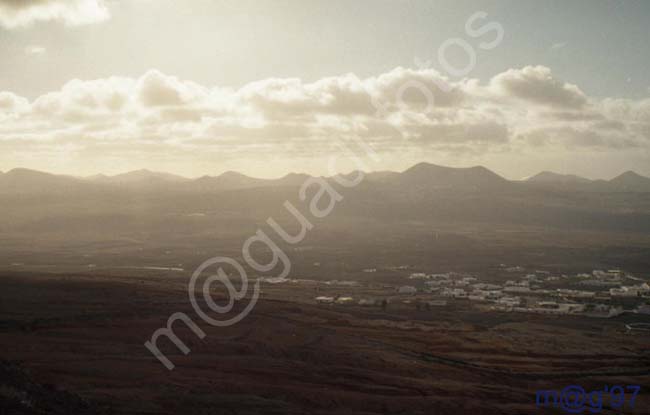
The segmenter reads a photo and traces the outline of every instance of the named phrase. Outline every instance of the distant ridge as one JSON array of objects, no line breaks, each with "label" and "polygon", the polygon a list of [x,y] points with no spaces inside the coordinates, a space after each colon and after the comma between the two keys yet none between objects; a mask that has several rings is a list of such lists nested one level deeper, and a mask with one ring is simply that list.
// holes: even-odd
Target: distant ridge
[{"label": "distant ridge", "polygon": [[584,177],[572,174],[559,174],[554,172],[548,171],[543,171],[525,180],[529,182],[540,183],[589,183],[593,181]]},{"label": "distant ridge", "polygon": [[[251,177],[235,171],[228,171],[216,176],[205,176],[192,179],[164,172],[156,172],[145,169],[137,170],[112,176],[102,174],[81,178],[63,175],[58,175],[22,168],[16,168],[4,173],[0,172],[0,193],[46,193],[67,192],[75,190],[101,189],[103,185],[114,189],[124,188],[139,191],[149,190],[153,191],[170,190],[186,192],[200,191],[209,192],[267,187],[283,187],[298,186],[311,176],[306,174],[290,173],[277,179],[266,179]],[[466,191],[510,189],[522,185],[534,189],[541,185],[566,189],[568,185],[572,191],[605,192],[650,192],[650,179],[632,171],[628,171],[610,180],[592,180],[572,174],[561,174],[548,171],[543,171],[523,181],[510,181],[483,166],[456,168],[421,162],[401,172],[383,171],[365,173],[365,182],[378,186],[388,186],[392,189],[415,189],[462,190]],[[360,172],[351,172],[342,176],[352,181]]]},{"label": "distant ridge", "polygon": [[72,176],[56,175],[23,168],[15,168],[0,176],[0,190],[4,193],[15,193],[19,194],[38,193],[67,193],[73,191],[83,190],[85,187],[83,181]]},{"label": "distant ridge", "polygon": [[511,182],[488,169],[482,166],[477,166],[465,168],[457,168],[441,166],[425,162],[417,164],[398,175],[388,179],[391,180],[396,180],[403,185],[416,185],[421,187],[442,188],[452,189],[455,188],[461,188],[488,189],[498,187],[503,187]]},{"label": "distant ridge", "polygon": [[66,180],[81,181],[73,176],[63,175],[58,175],[25,168],[15,168],[7,172],[2,175],[5,179],[28,180]]},{"label": "distant ridge", "polygon": [[[92,180],[51,174],[25,169],[15,169],[0,176],[0,198],[4,212],[0,217],[0,230],[12,227],[17,231],[59,232],[63,235],[100,231],[107,234],[127,234],[136,230],[144,235],[153,235],[162,229],[182,229],[203,232],[207,223],[230,225],[230,220],[263,220],[278,213],[278,218],[289,213],[283,208],[286,201],[307,210],[312,204],[297,190],[310,176],[303,174],[290,174],[274,179],[254,178],[235,172],[178,181],[175,176],[140,170],[123,176],[133,181],[113,183],[100,176]],[[527,181],[510,181],[484,167],[453,168],[426,163],[420,163],[400,173],[386,172],[368,173],[366,179],[356,187],[345,188],[329,178],[329,182],[345,199],[331,219],[342,225],[353,219],[385,222],[406,221],[412,225],[431,223],[446,224],[458,223],[527,225],[582,229],[606,229],[621,232],[650,232],[650,179],[629,171],[609,181],[599,180],[566,184],[543,184]],[[311,188],[308,192],[310,198],[317,194],[317,189]],[[358,175],[345,175],[350,180],[357,179]]]},{"label": "distant ridge", "polygon": [[228,171],[218,176],[203,176],[193,181],[190,185],[194,189],[207,191],[216,190],[225,190],[257,187],[262,185],[267,181],[264,179],[258,179],[233,171]]},{"label": "distant ridge", "polygon": [[627,171],[609,181],[610,183],[616,185],[617,187],[627,191],[638,192],[650,192],[650,178],[642,176],[637,173],[633,171]]},{"label": "distant ridge", "polygon": [[191,180],[184,177],[168,173],[160,172],[155,172],[145,169],[139,169],[141,170],[132,171],[112,176],[100,174],[86,178],[89,180],[105,182],[106,183],[136,183],[156,181],[169,182],[185,182]]}]

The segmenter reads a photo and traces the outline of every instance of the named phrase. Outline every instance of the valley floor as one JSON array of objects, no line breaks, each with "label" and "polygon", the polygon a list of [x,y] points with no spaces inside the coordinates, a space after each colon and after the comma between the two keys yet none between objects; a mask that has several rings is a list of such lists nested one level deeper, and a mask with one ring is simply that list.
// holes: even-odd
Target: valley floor
[{"label": "valley floor", "polygon": [[[432,414],[508,414],[535,413],[536,390],[560,390],[569,385],[581,385],[587,392],[615,385],[641,385],[634,407],[624,407],[624,413],[647,413],[650,406],[650,332],[626,332],[625,323],[650,320],[648,316],[622,316],[612,319],[593,319],[575,316],[543,316],[508,313],[483,313],[454,306],[426,311],[396,304],[386,309],[312,304],[295,298],[312,298],[313,293],[295,292],[314,288],[266,288],[252,313],[236,325],[219,329],[202,322],[194,313],[187,298],[185,278],[163,280],[152,277],[4,273],[0,278],[0,354],[2,358],[0,386],[0,413],[23,414],[300,414]],[[174,330],[190,349],[189,355],[182,355],[171,343],[161,348],[177,366],[169,372],[143,345],[173,312],[187,312],[207,334],[202,341],[181,323]],[[602,413],[620,413],[607,408],[607,398]]]}]

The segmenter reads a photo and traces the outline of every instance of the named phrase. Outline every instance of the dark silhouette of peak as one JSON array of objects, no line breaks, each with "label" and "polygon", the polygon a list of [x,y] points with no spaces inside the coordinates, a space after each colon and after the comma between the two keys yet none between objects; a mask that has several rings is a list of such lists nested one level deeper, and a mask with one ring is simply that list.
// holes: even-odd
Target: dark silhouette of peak
[{"label": "dark silhouette of peak", "polygon": [[225,182],[229,182],[238,183],[236,182],[245,183],[249,183],[255,181],[263,179],[254,178],[238,172],[232,171],[227,171],[216,177],[216,179]]},{"label": "dark silhouette of peak", "polygon": [[238,172],[232,171],[227,171],[217,176],[203,176],[189,183],[188,188],[205,191],[214,191],[240,189],[258,187],[265,180],[250,177]]},{"label": "dark silhouette of peak", "polygon": [[628,170],[611,180],[611,181],[624,180],[648,180],[650,179],[646,177],[639,174],[634,171]]},{"label": "dark silhouette of peak", "polygon": [[35,170],[24,168],[14,168],[6,173],[7,176],[16,177],[53,177],[56,175]]},{"label": "dark silhouette of peak", "polygon": [[428,163],[419,163],[403,172],[403,173],[395,178],[404,186],[412,185],[420,187],[451,188],[486,189],[500,187],[510,184],[507,180],[488,169],[482,166],[463,168],[446,167]]},{"label": "dark silhouette of peak", "polygon": [[251,177],[235,171],[227,171],[218,176],[224,179],[238,178],[237,179],[245,178],[243,179],[250,179]]},{"label": "dark silhouette of peak", "polygon": [[306,179],[312,176],[309,175],[304,173],[289,173],[287,174],[281,178],[281,180],[286,179],[290,180],[301,179]]},{"label": "dark silhouette of peak", "polygon": [[274,180],[275,184],[283,186],[298,186],[302,185],[305,181],[311,177],[310,175],[302,173],[290,173],[276,180]]},{"label": "dark silhouette of peak", "polygon": [[63,193],[82,188],[83,182],[82,180],[69,176],[57,175],[24,168],[16,168],[0,176],[0,192],[5,193]]},{"label": "dark silhouette of peak", "polygon": [[613,185],[620,190],[638,192],[646,192],[650,191],[650,178],[640,175],[633,171],[627,171],[609,181],[610,184]]},{"label": "dark silhouette of peak", "polygon": [[298,186],[305,182],[310,176],[306,174],[290,173],[278,179],[264,179],[251,177],[238,172],[228,171],[216,177],[210,176],[204,176],[194,181],[194,185],[205,190],[223,190],[246,189],[259,187]]},{"label": "dark silhouette of peak", "polygon": [[482,166],[465,167],[461,168],[442,166],[425,162],[421,162],[404,171],[403,174],[411,176],[432,176],[440,174],[441,175],[464,175],[468,174],[478,176],[480,175],[494,177],[500,177],[495,173],[488,169]]},{"label": "dark silhouette of peak", "polygon": [[30,169],[22,168],[15,168],[4,174],[3,178],[7,180],[24,181],[36,181],[40,180],[45,181],[77,181],[79,180],[71,176],[63,175],[57,175],[53,174]]},{"label": "dark silhouette of peak", "polygon": [[[377,171],[362,174],[364,184],[379,192],[397,190],[401,196],[404,192],[428,194],[427,190],[461,191],[461,193],[487,191],[511,190],[522,191],[542,185],[558,189],[595,192],[650,192],[650,179],[632,171],[628,171],[608,181],[600,180],[592,180],[572,174],[561,174],[549,171],[543,171],[534,176],[519,182],[509,181],[483,166],[456,168],[421,162],[400,173],[391,171]],[[153,191],[214,192],[260,188],[283,187],[299,187],[312,176],[302,173],[290,173],[275,179],[264,179],[252,177],[235,171],[227,171],[217,176],[205,176],[195,179],[189,179],[172,174],[142,169],[112,176],[100,174],[83,178],[52,174],[24,168],[16,168],[4,173],[0,172],[0,190],[3,194],[37,192],[50,193],[62,192],[67,195],[70,190],[78,189],[101,192],[111,188],[115,190],[122,188],[140,191],[149,189]],[[348,180],[356,180],[359,176],[360,170],[341,175]]]},{"label": "dark silhouette of peak", "polygon": [[108,177],[104,176],[99,179],[114,183],[130,183],[152,181],[175,182],[183,182],[189,180],[184,177],[162,172],[156,172],[145,169],[136,170]]},{"label": "dark silhouette of peak", "polygon": [[409,168],[404,171],[403,174],[408,174],[412,175],[421,174],[429,174],[435,172],[443,171],[452,169],[453,168],[438,165],[426,162],[420,162]]},{"label": "dark silhouette of peak", "polygon": [[588,183],[592,180],[576,175],[570,174],[561,174],[549,171],[543,171],[539,173],[526,179],[526,181],[533,183],[563,184],[576,183]]}]

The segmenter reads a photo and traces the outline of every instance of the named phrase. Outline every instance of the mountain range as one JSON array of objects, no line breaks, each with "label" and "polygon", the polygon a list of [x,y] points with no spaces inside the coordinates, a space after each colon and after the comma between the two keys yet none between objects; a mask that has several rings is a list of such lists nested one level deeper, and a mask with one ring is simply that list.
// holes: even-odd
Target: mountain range
[{"label": "mountain range", "polygon": [[[284,207],[285,200],[306,209],[310,200],[300,200],[298,189],[310,176],[303,174],[291,174],[275,179],[260,179],[233,172],[190,179],[169,174],[140,170],[115,176],[96,176],[81,178],[22,169],[15,169],[0,175],[0,231],[33,236],[58,232],[60,238],[70,239],[75,232],[136,237],[155,234],[166,239],[172,231],[175,235],[210,234],[209,229],[240,224],[246,229],[271,217],[295,223]],[[575,176],[544,172],[525,180],[508,180],[484,167],[456,168],[420,163],[402,172],[369,172],[357,187],[345,188],[329,178],[330,183],[346,198],[327,220],[328,226],[357,227],[364,221],[395,225],[400,229],[402,224],[487,225],[491,230],[506,225],[643,233],[650,232],[650,179],[632,172],[627,172],[610,180],[591,180]],[[307,194],[314,195],[317,189],[311,188]]]},{"label": "mountain range", "polygon": [[[263,179],[251,177],[234,171],[229,171],[217,176],[204,176],[192,179],[168,173],[151,171],[144,169],[111,176],[101,174],[82,178],[64,175],[57,175],[28,169],[16,168],[4,174],[0,172],[0,194],[33,193],[68,193],[76,191],[104,189],[191,191],[206,191],[210,192],[253,188],[297,186],[303,183],[310,175],[291,173],[276,179]],[[628,171],[610,180],[594,180],[570,174],[562,174],[546,171],[520,181],[510,181],[484,167],[457,168],[447,167],[426,163],[420,163],[400,173],[387,171],[366,173],[365,180],[374,183],[382,183],[388,186],[404,188],[448,190],[455,189],[473,189],[477,191],[492,189],[502,189],[529,186],[533,188],[568,188],[579,191],[625,192],[650,192],[650,178],[642,176],[632,171]]]}]

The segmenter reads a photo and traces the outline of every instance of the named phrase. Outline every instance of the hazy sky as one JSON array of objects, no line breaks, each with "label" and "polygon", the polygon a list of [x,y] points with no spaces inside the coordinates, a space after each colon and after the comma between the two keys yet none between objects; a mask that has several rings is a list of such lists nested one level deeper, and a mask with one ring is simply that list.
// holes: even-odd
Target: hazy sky
[{"label": "hazy sky", "polygon": [[[514,179],[545,169],[606,178],[631,169],[650,176],[650,1],[450,1],[166,0],[0,0],[0,125],[0,171],[19,166],[69,174],[115,173],[142,167],[193,176],[235,170],[267,178],[297,170],[325,174],[328,156],[339,151],[334,139],[363,138],[383,156],[376,169],[401,169],[421,160],[459,166],[481,164]],[[464,74],[452,73],[439,59],[439,48],[453,38],[469,47],[476,60]],[[451,67],[460,68],[468,64],[468,54],[457,43],[444,53]]]}]

